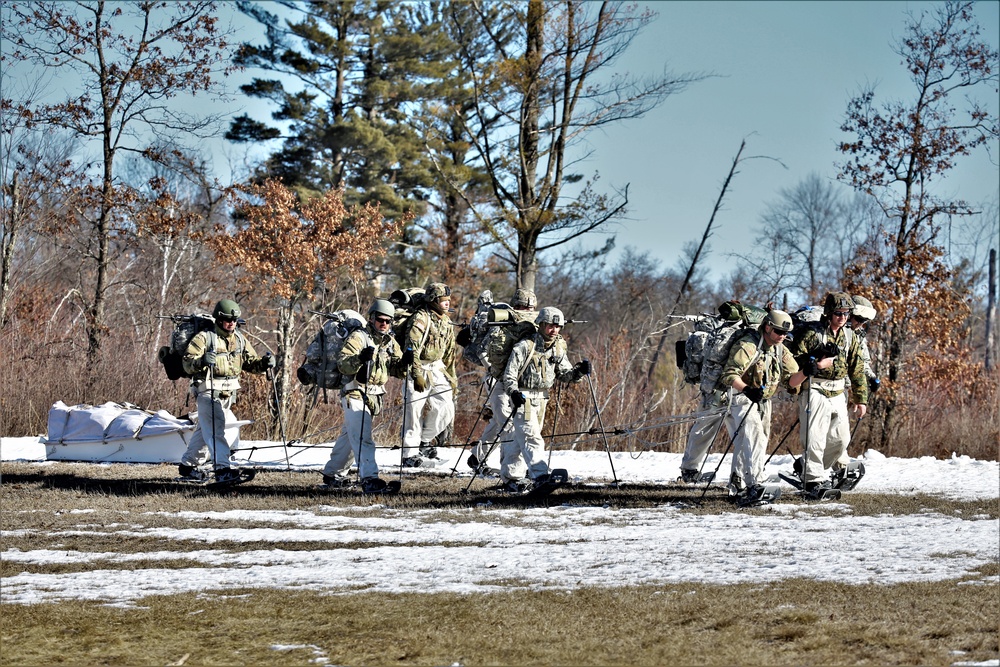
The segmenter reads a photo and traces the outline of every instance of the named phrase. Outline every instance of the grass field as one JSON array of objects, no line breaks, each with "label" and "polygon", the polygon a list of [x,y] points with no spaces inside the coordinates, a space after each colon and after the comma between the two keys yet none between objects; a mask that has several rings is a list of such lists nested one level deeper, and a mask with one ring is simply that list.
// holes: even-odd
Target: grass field
[{"label": "grass field", "polygon": [[[956,579],[883,585],[854,585],[799,577],[770,583],[723,585],[702,583],[533,590],[518,581],[501,581],[493,594],[342,592],[251,586],[201,591],[194,594],[141,596],[135,605],[71,599],[37,604],[0,604],[0,665],[139,665],[322,664],[355,665],[948,665],[997,661],[1000,565],[995,561]],[[134,570],[141,582],[144,572],[176,570],[178,577],[197,577],[204,567],[199,550],[223,550],[235,560],[263,545],[234,539],[183,545],[157,533],[203,526],[203,512],[235,510],[292,512],[331,506],[366,520],[390,512],[443,512],[457,522],[488,501],[489,512],[516,527],[526,520],[504,510],[523,508],[523,503],[497,500],[476,483],[471,494],[459,493],[469,480],[422,476],[406,480],[405,493],[382,499],[316,491],[316,475],[268,473],[237,491],[222,494],[173,484],[174,467],[156,466],[3,463],[0,469],[0,524],[3,554],[46,549],[59,553],[116,554],[117,560],[99,567]],[[559,490],[550,504],[626,508],[679,505],[695,516],[736,512],[719,491],[710,491],[701,507],[691,503],[701,492],[683,486],[578,487]],[[1000,515],[997,501],[949,501],[938,498],[856,493],[844,497],[854,517],[936,514],[997,521]],[[86,573],[96,565],[86,558],[25,563],[9,558],[0,559],[0,577]],[[294,539],[280,543],[283,551],[366,550],[365,542],[333,544]],[[225,524],[239,531],[269,525],[251,514]],[[142,536],[123,539],[123,527]]]}]

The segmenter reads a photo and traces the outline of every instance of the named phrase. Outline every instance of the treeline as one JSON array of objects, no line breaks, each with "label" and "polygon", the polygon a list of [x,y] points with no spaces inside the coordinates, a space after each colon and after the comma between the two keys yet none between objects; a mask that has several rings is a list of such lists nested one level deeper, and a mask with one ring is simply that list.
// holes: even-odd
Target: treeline
[{"label": "treeline", "polygon": [[[593,360],[594,380],[560,392],[548,417],[563,446],[681,450],[695,401],[673,362],[673,345],[689,328],[680,315],[711,311],[728,298],[793,310],[840,288],[870,298],[879,313],[869,333],[876,370],[884,382],[852,445],[901,455],[963,453],[993,459],[1000,434],[990,292],[983,250],[995,227],[996,203],[986,206],[948,198],[938,181],[964,156],[998,139],[997,116],[975,96],[997,84],[998,51],[980,40],[971,2],[948,2],[909,24],[897,49],[913,78],[909,99],[880,100],[868,89],[848,103],[836,184],[812,175],[778,196],[758,224],[759,236],[731,273],[714,283],[703,272],[716,215],[673,267],[664,268],[632,249],[611,261],[612,242],[594,250],[589,239],[626,215],[629,195],[569,169],[585,133],[642,114],[703,77],[682,72],[649,79],[605,75],[652,15],[621,4],[531,0],[525,3],[239,3],[262,28],[259,43],[227,32],[210,4],[4,3],[0,37],[13,46],[6,61],[58,73],[71,83],[64,98],[34,85],[34,69],[3,70],[0,334],[6,365],[0,402],[0,434],[41,434],[50,404],[120,401],[181,414],[191,407],[184,384],[167,382],[154,357],[173,327],[165,316],[208,310],[219,297],[239,300],[257,349],[274,351],[279,363],[274,383],[251,377],[236,412],[255,421],[244,437],[334,439],[340,411],[296,384],[295,370],[321,321],[315,312],[365,308],[373,297],[439,279],[452,286],[455,321],[468,318],[482,289],[503,300],[524,286],[580,323],[566,328],[572,354]],[[271,120],[240,116],[222,130],[184,104],[182,96],[225,91],[220,74],[237,67],[262,74],[239,92],[274,105]],[[222,184],[196,141],[223,131],[231,141],[268,150],[237,183]],[[478,369],[464,366],[454,439],[462,441],[474,430],[480,405]],[[398,402],[388,404],[382,442],[398,440]],[[717,212],[745,160],[741,145],[719,196]],[[774,428],[784,433],[794,420],[782,405]],[[603,422],[612,437],[589,433]],[[11,70],[33,73],[11,82]]]}]

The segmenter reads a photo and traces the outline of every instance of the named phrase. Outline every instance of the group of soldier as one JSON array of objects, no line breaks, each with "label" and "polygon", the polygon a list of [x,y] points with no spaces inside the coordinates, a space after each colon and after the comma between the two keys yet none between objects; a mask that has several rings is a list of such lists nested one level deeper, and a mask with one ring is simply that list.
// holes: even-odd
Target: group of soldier
[{"label": "group of soldier", "polygon": [[[361,491],[370,494],[386,492],[390,485],[379,476],[372,422],[380,414],[389,377],[402,378],[403,416],[401,467],[430,467],[439,462],[436,441],[452,430],[455,414],[457,346],[455,328],[448,314],[451,308],[451,289],[441,281],[427,284],[418,307],[392,331],[397,309],[390,300],[377,298],[369,306],[366,326],[355,330],[346,338],[336,361],[340,371],[348,380],[340,391],[343,425],[322,473],[324,488],[339,488],[354,485],[348,471],[356,460]],[[499,446],[501,490],[522,493],[546,484],[550,476],[541,433],[550,389],[556,380],[575,383],[591,372],[589,360],[570,364],[565,341],[560,334],[566,318],[557,307],[537,308],[537,299],[531,290],[517,289],[508,312],[514,322],[533,322],[532,333],[515,343],[500,368],[488,368],[484,377],[491,417],[468,462],[475,472],[481,472],[492,449]],[[226,440],[225,423],[239,384],[240,371],[264,372],[273,366],[273,357],[260,357],[235,327],[240,307],[226,298],[214,308],[215,331],[196,334],[184,354],[184,369],[192,375],[192,392],[198,397],[199,427],[179,466],[181,477],[196,481],[208,478],[201,466],[210,459],[217,483],[236,478],[230,467],[231,444]]]},{"label": "group of soldier", "polygon": [[717,432],[724,423],[734,450],[729,487],[737,503],[756,506],[771,501],[763,473],[771,423],[771,401],[781,386],[798,398],[798,416],[803,455],[794,465],[805,499],[821,500],[832,490],[845,486],[850,471],[852,489],[863,469],[852,465],[846,449],[851,441],[850,416],[864,418],[871,389],[877,389],[879,382],[872,371],[864,328],[877,314],[870,301],[862,297],[852,297],[843,291],[827,294],[820,321],[796,329],[792,341],[787,340],[793,333],[793,318],[784,311],[771,308],[757,329],[748,331],[733,345],[716,388],[702,392],[701,407],[705,414],[692,425],[681,465],[681,480],[690,483],[706,479],[701,471]]},{"label": "group of soldier", "polygon": [[[785,311],[770,309],[758,328],[749,330],[733,346],[715,389],[702,392],[701,407],[705,414],[693,424],[681,464],[681,479],[688,483],[706,479],[701,470],[717,433],[724,424],[734,447],[730,491],[740,504],[761,504],[768,501],[763,470],[771,423],[771,401],[781,387],[798,396],[800,434],[804,455],[795,465],[806,498],[819,499],[842,479],[849,464],[850,412],[862,419],[866,412],[870,385],[877,388],[864,335],[865,325],[876,315],[870,301],[837,291],[826,296],[820,321],[793,334],[793,319]],[[450,314],[452,292],[445,283],[433,282],[426,286],[420,305],[392,331],[397,309],[389,299],[375,298],[368,310],[367,324],[348,335],[336,361],[347,381],[340,392],[344,424],[322,473],[324,488],[339,488],[354,484],[348,472],[355,460],[363,493],[385,493],[388,484],[379,477],[372,421],[381,413],[388,378],[402,378],[403,420],[401,467],[431,467],[440,461],[435,443],[452,430],[455,414],[457,340]],[[499,446],[501,490],[523,493],[548,482],[551,471],[546,460],[542,430],[550,389],[556,381],[576,383],[592,371],[588,360],[570,364],[561,331],[567,320],[555,306],[538,309],[534,292],[518,288],[505,315],[511,324],[533,322],[529,335],[516,342],[507,355],[488,364],[483,380],[489,419],[467,462],[474,472],[483,472],[487,458]],[[214,307],[215,329],[195,335],[182,359],[199,409],[199,426],[179,465],[181,477],[196,480],[208,477],[202,466],[210,459],[218,483],[239,477],[230,467],[231,444],[224,428],[237,392],[241,370],[262,374],[274,366],[273,356],[260,356],[236,328],[241,309],[233,300],[223,299]]]}]

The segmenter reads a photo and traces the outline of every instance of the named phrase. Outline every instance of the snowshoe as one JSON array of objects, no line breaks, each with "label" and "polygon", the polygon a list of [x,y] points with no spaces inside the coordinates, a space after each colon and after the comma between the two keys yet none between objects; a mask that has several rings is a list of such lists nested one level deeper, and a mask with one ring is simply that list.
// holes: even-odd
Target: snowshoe
[{"label": "snowshoe", "polygon": [[841,490],[832,488],[829,482],[816,483],[814,482],[805,485],[802,495],[805,500],[814,501],[829,501],[841,499]]},{"label": "snowshoe", "polygon": [[865,467],[862,462],[851,460],[847,467],[833,472],[831,476],[831,483],[833,488],[843,491],[850,491],[858,484],[865,473]]},{"label": "snowshoe", "polygon": [[522,495],[528,492],[532,487],[532,481],[526,478],[504,481],[495,489],[503,493],[517,495]]},{"label": "snowshoe", "polygon": [[803,484],[801,480],[798,476],[793,476],[783,473],[779,473],[778,477],[782,481],[786,482],[795,488],[801,491],[803,488]]},{"label": "snowshoe", "polygon": [[206,481],[208,477],[208,473],[196,467],[181,464],[178,466],[179,476],[174,480],[179,482],[194,483],[202,483]]},{"label": "snowshoe", "polygon": [[714,472],[709,472],[703,473],[698,470],[681,468],[681,475],[677,480],[686,484],[691,484],[708,483],[714,480],[715,474]]},{"label": "snowshoe", "polygon": [[351,478],[345,475],[331,475],[323,474],[323,483],[316,487],[322,490],[335,490],[346,489],[353,486],[354,482]]},{"label": "snowshoe", "polygon": [[377,477],[363,479],[361,485],[362,493],[366,495],[372,495],[379,494],[390,495],[398,493],[401,488],[401,483],[398,479],[387,482]]},{"label": "snowshoe", "polygon": [[531,498],[539,498],[547,496],[556,489],[566,484],[568,480],[568,472],[564,469],[552,469],[548,475],[542,475],[535,479],[530,489],[526,491],[525,496]]},{"label": "snowshoe", "polygon": [[776,485],[766,484],[759,484],[751,487],[741,494],[736,497],[736,505],[741,508],[757,507],[772,503],[781,496],[781,489]]},{"label": "snowshoe", "polygon": [[250,481],[256,477],[256,470],[250,469],[237,469],[223,468],[215,471],[215,478],[205,485],[211,488],[224,488],[239,485]]}]

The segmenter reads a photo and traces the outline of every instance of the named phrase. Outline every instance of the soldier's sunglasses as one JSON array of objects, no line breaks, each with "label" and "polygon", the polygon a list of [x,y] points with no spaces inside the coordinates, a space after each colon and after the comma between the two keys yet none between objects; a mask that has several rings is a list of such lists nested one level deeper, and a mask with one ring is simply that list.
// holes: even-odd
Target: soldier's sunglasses
[{"label": "soldier's sunglasses", "polygon": [[391,318],[379,317],[377,317],[372,319],[375,323],[384,324],[389,324],[393,323]]},{"label": "soldier's sunglasses", "polygon": [[834,317],[835,316],[842,317],[847,317],[850,315],[850,311],[843,311],[839,310],[833,312]]}]

